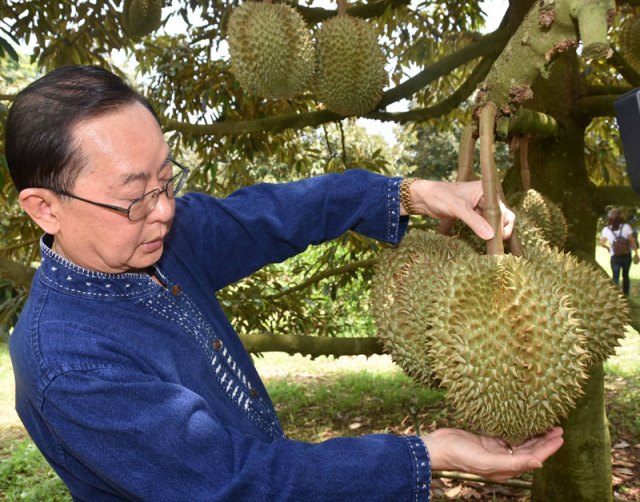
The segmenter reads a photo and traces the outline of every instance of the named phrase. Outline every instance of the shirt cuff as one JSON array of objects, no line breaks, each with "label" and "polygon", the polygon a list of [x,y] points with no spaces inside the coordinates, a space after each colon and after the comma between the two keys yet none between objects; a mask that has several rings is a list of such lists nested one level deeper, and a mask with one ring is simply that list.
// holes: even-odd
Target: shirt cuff
[{"label": "shirt cuff", "polygon": [[400,217],[400,198],[399,193],[402,177],[393,177],[388,179],[386,204],[387,206],[387,241],[395,244],[399,243],[407,229],[409,220],[408,216],[404,217]]},{"label": "shirt cuff", "polygon": [[414,436],[406,436],[405,438],[408,443],[411,452],[415,463],[415,480],[416,478],[415,502],[424,501],[428,502],[430,499],[431,475],[431,464],[429,454],[425,444],[420,437]]}]

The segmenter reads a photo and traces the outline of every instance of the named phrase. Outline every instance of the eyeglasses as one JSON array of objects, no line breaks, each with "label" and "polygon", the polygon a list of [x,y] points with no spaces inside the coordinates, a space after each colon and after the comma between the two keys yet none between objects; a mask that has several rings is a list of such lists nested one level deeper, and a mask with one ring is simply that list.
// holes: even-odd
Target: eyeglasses
[{"label": "eyeglasses", "polygon": [[183,187],[190,169],[171,158],[169,160],[180,169],[180,172],[174,176],[161,188],[155,189],[132,201],[128,208],[92,201],[75,195],[65,191],[52,190],[57,194],[69,197],[101,207],[117,211],[126,214],[130,221],[139,221],[147,217],[153,211],[157,204],[159,197],[163,192],[170,199],[175,197]]}]

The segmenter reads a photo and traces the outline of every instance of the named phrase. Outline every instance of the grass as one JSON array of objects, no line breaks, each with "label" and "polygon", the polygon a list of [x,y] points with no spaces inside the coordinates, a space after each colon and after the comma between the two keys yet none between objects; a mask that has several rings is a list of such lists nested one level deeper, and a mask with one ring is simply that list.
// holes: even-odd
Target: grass
[{"label": "grass", "polygon": [[[442,393],[416,385],[395,366],[387,356],[329,358],[323,357],[313,360],[300,356],[290,356],[280,353],[272,353],[254,359],[277,409],[283,426],[289,437],[307,441],[320,441],[331,437],[383,432],[402,434],[424,433],[444,425],[455,425],[451,409],[447,407]],[[63,485],[22,429],[13,410],[13,379],[6,345],[0,342],[0,501],[26,500],[30,501],[67,502],[71,500]],[[640,335],[631,329],[615,355],[605,364],[608,419],[610,423],[612,444],[623,441],[632,445],[640,445]],[[633,265],[631,274],[633,298],[640,302],[640,265]],[[610,271],[606,252],[596,254],[606,271]],[[624,494],[626,489],[618,487],[618,492]]]}]

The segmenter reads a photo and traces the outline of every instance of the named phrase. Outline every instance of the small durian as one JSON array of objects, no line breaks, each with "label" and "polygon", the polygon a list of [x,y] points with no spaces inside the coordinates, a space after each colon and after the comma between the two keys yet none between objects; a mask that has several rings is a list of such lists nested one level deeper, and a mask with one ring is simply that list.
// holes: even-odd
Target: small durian
[{"label": "small durian", "polygon": [[586,343],[585,347],[591,355],[590,364],[597,365],[602,363],[613,354],[620,341],[625,335],[625,327],[629,322],[629,308],[626,299],[604,271],[569,254],[537,243],[525,247],[524,256],[555,279],[571,297],[581,319],[585,332]]},{"label": "small durian", "polygon": [[387,77],[385,69],[385,58],[381,47],[378,43],[376,32],[365,20],[348,15],[338,15],[323,23],[317,33],[318,69],[316,84],[317,97],[328,109],[343,115],[363,115],[373,110],[380,100]]},{"label": "small durian", "polygon": [[234,9],[230,16],[228,26],[228,41],[231,60],[231,71],[246,92],[254,96],[270,98],[291,98],[304,92],[309,88],[315,69],[315,54],[311,33],[299,12],[291,6],[280,3],[246,2]]},{"label": "small durian", "polygon": [[638,71],[640,71],[640,16],[630,16],[623,22],[620,33],[620,51],[623,57],[632,67]]},{"label": "small durian", "polygon": [[584,330],[569,297],[564,290],[553,281],[546,269],[540,269],[526,259],[512,255],[492,256],[475,255],[452,263],[447,272],[438,276],[438,284],[433,286],[431,303],[426,305],[432,326],[429,332],[431,368],[435,378],[440,381],[460,418],[483,433],[502,437],[513,445],[548,430],[571,410],[577,398],[583,394],[582,386],[587,377],[589,354],[585,348]]},{"label": "small durian", "polygon": [[[382,340],[385,351],[391,355],[394,362],[418,382],[430,385],[431,379],[427,354],[428,347],[421,341],[422,332],[429,326],[411,314],[415,305],[420,308],[423,302],[428,302],[431,295],[430,285],[434,277],[442,270],[447,270],[452,259],[457,256],[463,257],[473,254],[473,250],[460,240],[438,234],[433,231],[415,230],[407,234],[399,246],[382,252],[375,267],[372,281],[371,298],[372,310],[376,324],[378,337]],[[403,287],[404,283],[409,277],[420,281],[419,286]]]},{"label": "small durian", "polygon": [[566,220],[560,208],[547,197],[533,189],[530,189],[525,192],[518,192],[508,197],[509,204],[515,211],[525,214],[528,218],[541,232],[547,243],[558,248],[562,248],[567,239],[568,231]]},{"label": "small durian", "polygon": [[533,246],[550,246],[543,233],[529,218],[526,214],[518,210],[515,210],[516,217],[515,224],[515,229],[523,248],[526,249]]},{"label": "small durian", "polygon": [[131,36],[136,38],[145,36],[151,33],[160,27],[162,22],[161,17],[162,9],[164,6],[164,0],[125,0],[123,7],[123,16],[122,21],[125,32]]}]

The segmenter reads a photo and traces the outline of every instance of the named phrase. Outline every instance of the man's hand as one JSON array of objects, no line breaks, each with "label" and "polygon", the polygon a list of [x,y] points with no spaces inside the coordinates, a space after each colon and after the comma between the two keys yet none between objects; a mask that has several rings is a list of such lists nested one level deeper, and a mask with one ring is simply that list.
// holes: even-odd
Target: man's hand
[{"label": "man's hand", "polygon": [[[445,182],[426,180],[416,180],[411,184],[410,193],[413,205],[418,212],[438,219],[454,217],[461,219],[481,238],[488,240],[492,238],[494,234],[492,227],[482,216],[484,205],[484,199],[481,181],[459,182]],[[503,224],[503,238],[508,238],[511,234],[515,221],[515,214],[500,201]]]},{"label": "man's hand", "polygon": [[475,474],[497,482],[503,482],[524,472],[542,467],[542,463],[560,448],[563,443],[563,430],[559,427],[555,427],[546,434],[529,440],[517,446],[510,446],[501,439],[481,436],[458,429],[440,429],[422,438],[429,452],[433,470],[451,470]]}]

